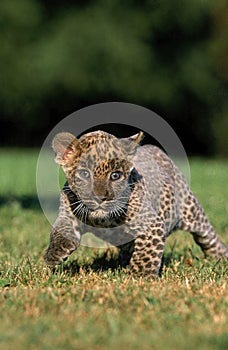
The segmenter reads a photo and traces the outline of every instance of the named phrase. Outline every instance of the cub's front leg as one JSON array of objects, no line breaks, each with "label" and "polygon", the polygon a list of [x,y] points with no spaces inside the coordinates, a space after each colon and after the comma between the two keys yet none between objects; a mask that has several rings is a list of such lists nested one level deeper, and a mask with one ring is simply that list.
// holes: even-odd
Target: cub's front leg
[{"label": "cub's front leg", "polygon": [[154,227],[151,227],[149,231],[144,234],[138,235],[134,242],[134,250],[131,257],[130,262],[130,268],[131,272],[135,273],[138,275],[142,275],[156,277],[159,273],[165,246],[165,240],[166,236],[165,231],[162,224]]},{"label": "cub's front leg", "polygon": [[80,244],[81,236],[80,229],[78,221],[73,214],[70,208],[69,203],[64,193],[61,194],[59,214],[52,228],[50,236],[50,242],[49,246],[44,255],[44,259],[47,265],[53,267],[53,266],[61,264],[73,251],[77,249]]}]

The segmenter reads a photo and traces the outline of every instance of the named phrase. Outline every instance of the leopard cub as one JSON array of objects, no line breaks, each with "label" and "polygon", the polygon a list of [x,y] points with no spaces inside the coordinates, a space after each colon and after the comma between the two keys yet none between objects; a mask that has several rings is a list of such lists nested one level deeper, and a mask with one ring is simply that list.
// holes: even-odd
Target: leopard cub
[{"label": "leopard cub", "polygon": [[92,232],[98,237],[119,247],[120,253],[120,263],[124,266],[129,266],[132,273],[155,276],[159,273],[165,245],[166,238],[173,230],[178,229],[191,232],[195,241],[203,250],[204,254],[216,258],[228,258],[228,248],[219,238],[207,218],[201,206],[189,187],[181,172],[167,155],[157,147],[150,145],[138,146],[143,136],[142,132],[128,138],[119,139],[108,133],[101,131],[84,134],[78,139],[72,134],[63,132],[56,135],[53,141],[53,148],[56,154],[56,162],[60,164],[65,173],[67,181],[61,192],[59,214],[52,228],[50,238],[50,244],[43,257],[49,266],[59,265],[79,246],[82,235],[87,232]]}]

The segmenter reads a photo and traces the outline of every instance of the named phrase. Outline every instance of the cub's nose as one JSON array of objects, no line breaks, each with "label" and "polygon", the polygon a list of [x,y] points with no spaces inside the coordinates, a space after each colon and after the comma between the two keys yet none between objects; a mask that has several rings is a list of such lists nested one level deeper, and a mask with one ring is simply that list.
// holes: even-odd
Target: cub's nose
[{"label": "cub's nose", "polygon": [[94,197],[98,203],[101,203],[105,201],[111,200],[113,198],[113,194],[112,191],[107,188],[107,184],[104,183],[99,181],[100,182],[96,181],[95,183],[94,181],[93,193]]},{"label": "cub's nose", "polygon": [[94,192],[94,194],[93,192],[94,198],[98,204],[101,204],[102,202],[107,201],[111,199],[108,192],[101,193],[99,194]]},{"label": "cub's nose", "polygon": [[99,197],[95,196],[95,198],[98,204],[100,204],[108,199],[106,198],[108,197]]}]

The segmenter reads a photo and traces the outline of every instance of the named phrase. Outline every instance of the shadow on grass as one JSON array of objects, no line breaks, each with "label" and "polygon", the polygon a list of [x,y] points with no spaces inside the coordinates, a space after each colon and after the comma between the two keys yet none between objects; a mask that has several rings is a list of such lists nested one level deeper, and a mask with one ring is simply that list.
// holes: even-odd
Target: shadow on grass
[{"label": "shadow on grass", "polygon": [[80,263],[77,260],[71,261],[65,264],[61,267],[62,271],[67,273],[72,276],[73,276],[79,273],[81,268],[88,273],[92,271],[95,272],[102,272],[109,270],[114,271],[119,268],[123,267],[121,264],[118,256],[114,257],[110,257],[110,255],[109,251],[105,251],[103,255],[99,257],[95,257],[92,263]]},{"label": "shadow on grass", "polygon": [[[77,260],[70,261],[60,266],[53,269],[53,273],[54,273],[60,270],[72,276],[79,274],[81,269],[83,268],[83,271],[87,273],[94,272],[103,272],[109,270],[112,272],[122,268],[126,268],[126,265],[121,264],[121,262],[118,256],[119,255],[110,257],[110,253],[107,249],[102,256],[97,257],[96,256],[92,262],[82,263]],[[159,272],[160,277],[162,273],[163,266],[172,266],[174,260],[179,261],[183,260],[183,254],[175,253],[175,258],[172,252],[165,255],[162,261],[161,268]]]},{"label": "shadow on grass", "polygon": [[5,206],[11,206],[17,204],[19,204],[20,207],[24,209],[28,209],[39,210],[41,209],[38,197],[30,195],[26,195],[18,196],[11,195],[7,196],[0,196],[0,207]]}]

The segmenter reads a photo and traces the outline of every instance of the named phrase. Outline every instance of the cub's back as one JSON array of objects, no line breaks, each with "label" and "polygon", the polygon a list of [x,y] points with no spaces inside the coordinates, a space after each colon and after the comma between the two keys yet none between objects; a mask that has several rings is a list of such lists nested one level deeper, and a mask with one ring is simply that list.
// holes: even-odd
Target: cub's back
[{"label": "cub's back", "polygon": [[185,179],[183,175],[179,169],[174,163],[162,150],[155,146],[150,145],[146,145],[137,148],[137,151],[134,157],[134,164],[136,169],[142,176],[144,180],[145,188],[149,196],[153,203],[157,202],[155,198],[159,198],[159,205],[161,205],[161,201],[165,194],[169,193],[174,198],[173,203],[177,212],[184,206],[185,202],[190,190],[188,184]]}]

